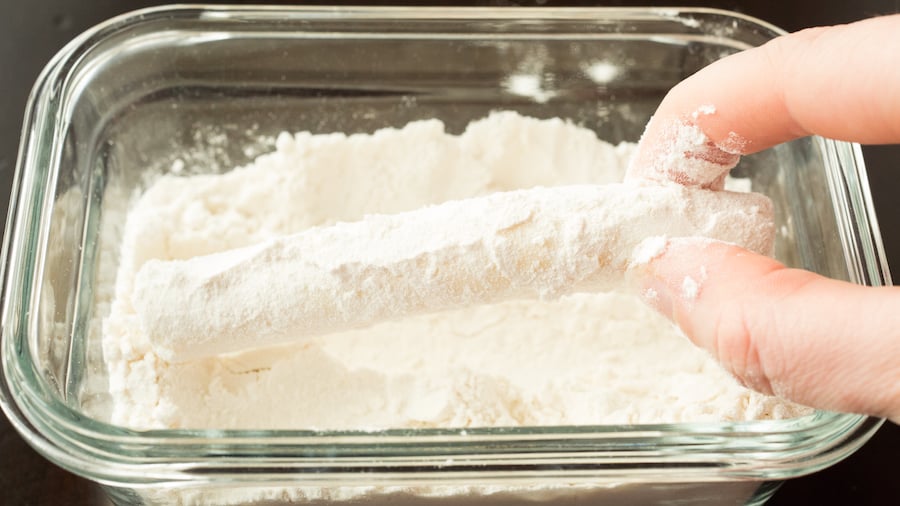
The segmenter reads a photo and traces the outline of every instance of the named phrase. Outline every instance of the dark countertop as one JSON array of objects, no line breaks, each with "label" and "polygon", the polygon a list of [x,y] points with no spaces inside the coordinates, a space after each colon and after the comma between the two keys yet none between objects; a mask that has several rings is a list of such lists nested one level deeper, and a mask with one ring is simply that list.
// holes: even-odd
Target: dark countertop
[{"label": "dark countertop", "polygon": [[[79,33],[100,21],[120,13],[165,2],[145,0],[33,0],[28,2],[4,2],[0,9],[0,60],[3,69],[0,73],[0,161],[0,202],[7,202],[27,94],[38,73],[57,50]],[[895,505],[900,495],[900,478],[897,461],[900,454],[900,426],[888,424],[859,451],[843,462],[816,474],[788,481],[768,504],[772,506],[809,504],[826,505]],[[5,417],[0,416],[0,505],[69,506],[110,505],[97,486],[54,466],[35,453],[11,427]],[[900,12],[900,0],[861,0],[853,2],[842,0],[796,0],[789,2],[760,0],[705,2],[677,1],[528,1],[491,1],[454,3],[498,5],[693,5],[737,10],[766,20],[791,31],[810,26],[842,23],[881,13]],[[895,272],[900,270],[900,216],[900,202],[896,197],[900,189],[900,166],[900,146],[864,147],[876,208],[889,261]],[[305,2],[312,3],[439,5],[454,2]],[[262,0],[254,2],[219,2],[224,3],[267,3]]]}]

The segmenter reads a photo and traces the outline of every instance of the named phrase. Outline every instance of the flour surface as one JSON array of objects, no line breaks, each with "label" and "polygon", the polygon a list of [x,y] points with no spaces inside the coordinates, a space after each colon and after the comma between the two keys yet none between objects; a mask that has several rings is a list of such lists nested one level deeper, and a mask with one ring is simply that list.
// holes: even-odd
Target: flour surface
[{"label": "flour surface", "polygon": [[634,146],[605,144],[591,132],[560,120],[536,120],[505,112],[474,122],[459,136],[446,134],[439,120],[422,121],[368,135],[280,135],[274,151],[223,175],[162,176],[134,204],[126,223],[110,312],[103,325],[103,345],[113,401],[112,422],[136,428],[291,428],[356,429],[681,422],[783,418],[806,414],[810,410],[739,387],[708,355],[692,346],[673,326],[627,294],[574,294],[550,301],[529,300],[477,306],[383,322],[367,328],[320,336],[290,345],[174,363],[158,357],[139,324],[133,301],[135,275],[147,261],[187,259],[260,243],[319,226],[360,220],[368,215],[399,213],[458,199],[531,187],[618,182],[622,178]]}]

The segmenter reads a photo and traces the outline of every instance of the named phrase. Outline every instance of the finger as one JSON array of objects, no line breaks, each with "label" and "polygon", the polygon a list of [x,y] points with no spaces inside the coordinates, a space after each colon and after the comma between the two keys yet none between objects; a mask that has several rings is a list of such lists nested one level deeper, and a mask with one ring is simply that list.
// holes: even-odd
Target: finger
[{"label": "finger", "polygon": [[[843,140],[865,143],[900,142],[900,14],[833,27],[809,29],[777,38],[762,46],[733,55],[707,66],[672,89],[662,102],[641,140],[629,177],[667,178],[708,187],[715,186],[717,179],[737,162],[736,155],[752,153],[782,142],[812,134]],[[666,170],[666,159],[681,162],[695,160],[700,162]],[[679,135],[695,143],[676,142]]]},{"label": "finger", "polygon": [[900,288],[889,287],[871,288],[829,279],[807,271],[787,268],[776,261],[724,243],[698,239],[671,239],[662,254],[651,261],[642,273],[652,304],[672,318],[697,345],[706,349],[736,377],[749,387],[817,408],[884,416],[900,422]]}]

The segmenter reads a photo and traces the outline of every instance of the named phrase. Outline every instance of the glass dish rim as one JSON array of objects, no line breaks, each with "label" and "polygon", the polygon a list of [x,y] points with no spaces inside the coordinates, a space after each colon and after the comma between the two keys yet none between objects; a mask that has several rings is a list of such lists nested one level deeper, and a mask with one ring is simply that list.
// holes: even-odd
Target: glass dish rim
[{"label": "glass dish rim", "polygon": [[[52,150],[60,130],[53,120],[65,105],[66,75],[96,42],[131,26],[178,15],[201,23],[205,20],[269,19],[289,12],[292,19],[326,19],[332,21],[364,21],[381,18],[457,20],[484,16],[512,20],[585,20],[635,18],[663,21],[691,19],[683,16],[719,16],[750,24],[774,34],[785,33],[770,24],[739,13],[707,8],[500,8],[478,7],[453,8],[359,7],[331,8],[296,6],[208,6],[196,4],[147,8],[113,18],[78,36],[52,59],[38,79],[28,102],[0,264],[4,282],[1,405],[13,425],[34,447],[65,468],[112,483],[124,483],[197,480],[196,468],[225,473],[232,464],[209,452],[210,443],[228,450],[229,455],[239,455],[241,463],[284,464],[279,458],[301,458],[297,448],[322,450],[336,445],[397,444],[412,458],[444,458],[447,453],[491,442],[511,452],[536,452],[529,442],[555,440],[583,441],[606,438],[611,445],[629,438],[637,450],[620,449],[611,461],[645,456],[646,443],[654,442],[654,463],[671,465],[669,478],[700,477],[704,480],[733,478],[778,479],[808,473],[838,461],[862,445],[883,421],[865,416],[819,412],[797,420],[678,424],[463,429],[398,429],[372,432],[362,431],[159,430],[139,432],[90,419],[49,394],[28,351],[28,313],[7,296],[23,285],[25,272],[34,255],[23,241],[35,239],[25,232],[39,225],[45,213],[25,205],[43,200],[41,191],[52,184],[58,168]],[[847,260],[852,275],[869,285],[889,283],[889,275],[858,145],[819,139],[825,153],[831,159],[829,181],[833,190],[853,197],[841,237],[857,258]],[[760,465],[734,466],[734,459],[709,440],[743,444],[770,466],[774,459],[780,465],[767,469]],[[798,452],[784,452],[785,440],[803,437],[828,444]],[[49,180],[41,186],[33,163],[43,159],[52,161],[45,166]],[[161,469],[148,475],[147,468],[162,460],[169,466],[176,461],[186,466],[181,470]],[[683,462],[683,450],[693,447],[704,460]],[[138,447],[146,448],[140,458],[127,453]],[[118,462],[117,470],[104,469],[103,462]],[[416,445],[430,447],[429,452],[415,454]],[[361,455],[356,447],[345,456]],[[25,310],[35,303],[24,298]],[[863,243],[854,248],[847,241]]]}]

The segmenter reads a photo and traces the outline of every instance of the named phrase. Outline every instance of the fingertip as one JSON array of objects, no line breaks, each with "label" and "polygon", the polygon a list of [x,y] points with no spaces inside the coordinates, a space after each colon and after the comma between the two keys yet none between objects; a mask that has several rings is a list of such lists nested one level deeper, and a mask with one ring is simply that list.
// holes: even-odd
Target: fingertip
[{"label": "fingertip", "polygon": [[729,245],[708,239],[699,237],[687,237],[683,238],[669,238],[658,254],[648,261],[642,272],[642,286],[654,296],[656,302],[649,301],[658,310],[681,326],[692,336],[694,327],[691,314],[698,299],[704,291],[709,274],[708,262],[714,262],[722,254],[718,249]]},{"label": "fingertip", "polygon": [[766,304],[767,300],[756,300],[756,308],[746,298],[748,284],[783,266],[770,258],[747,251],[735,245],[704,238],[671,238],[661,253],[652,259],[643,273],[645,289],[651,289],[659,301],[665,301],[665,305],[658,303],[650,303],[676,324],[698,346],[706,350],[717,359],[744,385],[769,394],[773,393],[766,367],[758,354],[754,331],[766,324],[754,320],[755,309]]},{"label": "fingertip", "polygon": [[826,278],[807,271],[789,268],[771,258],[744,250],[734,245],[706,239],[669,239],[664,248],[643,267],[643,286],[654,290],[658,300],[667,301],[663,314],[671,318],[697,346],[705,349],[739,381],[750,388],[822,409],[895,417],[900,410],[900,343],[890,329],[900,327],[900,290],[892,287],[871,288]]},{"label": "fingertip", "polygon": [[900,84],[900,70],[898,53],[889,49],[900,26],[900,15],[871,18],[845,25],[812,28],[775,38],[764,44],[717,60],[674,86],[664,98],[654,116],[656,125],[640,143],[638,153],[646,149],[658,149],[657,144],[663,140],[658,125],[676,121],[690,121],[719,149],[727,153],[751,154],[783,142],[813,134],[841,140],[865,143],[897,142],[900,138],[900,94],[891,92]]},{"label": "fingertip", "polygon": [[716,190],[723,189],[725,176],[739,162],[745,142],[735,134],[728,136],[721,142],[713,140],[705,133],[703,123],[706,118],[716,114],[716,108],[709,104],[697,106],[690,114],[670,115],[661,110],[649,122],[639,143],[637,151],[626,173],[626,179],[674,182],[685,186]]}]

